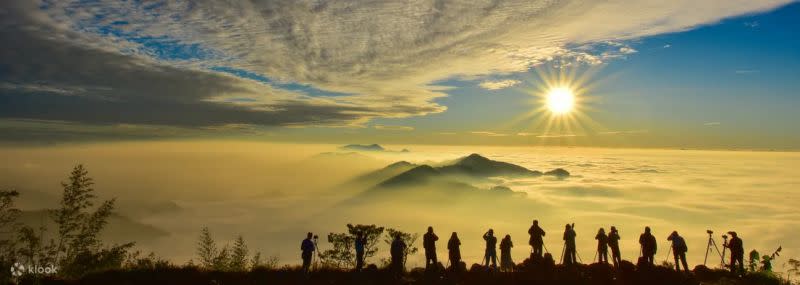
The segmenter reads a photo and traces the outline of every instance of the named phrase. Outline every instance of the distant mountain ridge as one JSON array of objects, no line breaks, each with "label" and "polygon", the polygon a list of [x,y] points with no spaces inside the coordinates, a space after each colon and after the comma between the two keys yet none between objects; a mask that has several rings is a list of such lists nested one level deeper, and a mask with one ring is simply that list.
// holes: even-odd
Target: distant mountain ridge
[{"label": "distant mountain ridge", "polygon": [[[426,183],[435,182],[441,178],[457,178],[486,179],[492,177],[536,177],[544,175],[554,176],[560,178],[568,177],[570,173],[563,169],[559,168],[543,173],[539,171],[531,170],[521,166],[505,162],[492,160],[478,154],[474,153],[467,156],[455,160],[448,164],[436,167],[425,164],[419,165],[403,161],[394,163],[382,169],[362,176],[362,179],[381,177],[387,177],[372,188],[377,188],[420,185]],[[390,176],[387,174],[395,174]]]},{"label": "distant mountain ridge", "polygon": [[350,144],[340,147],[340,148],[345,150],[362,151],[385,151],[385,149],[381,146],[377,144],[361,145],[363,144]]}]

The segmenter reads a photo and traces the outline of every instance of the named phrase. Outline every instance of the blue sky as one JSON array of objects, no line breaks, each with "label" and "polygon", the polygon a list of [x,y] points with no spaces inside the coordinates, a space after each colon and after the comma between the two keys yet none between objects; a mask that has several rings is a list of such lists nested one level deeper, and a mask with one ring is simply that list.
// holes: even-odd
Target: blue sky
[{"label": "blue sky", "polygon": [[[796,119],[800,43],[792,33],[797,30],[800,3],[783,0],[733,3],[729,1],[628,3],[580,1],[549,3],[507,0],[490,7],[476,2],[435,5],[429,3],[353,2],[349,4],[298,2],[277,4],[243,1],[220,4],[213,1],[142,3],[142,1],[10,1],[1,6],[8,16],[2,29],[11,44],[3,48],[3,66],[0,70],[0,127],[7,130],[4,140],[41,139],[50,127],[53,134],[91,132],[89,139],[118,137],[120,126],[163,130],[189,137],[241,136],[302,142],[343,142],[351,140],[387,143],[486,144],[798,149],[800,136],[792,124]],[[556,119],[543,108],[543,73],[578,73],[585,82],[568,82],[578,93],[576,113]],[[145,130],[136,135],[151,137]]]},{"label": "blue sky", "polygon": [[[638,52],[599,67],[577,67],[578,71],[593,68],[600,70],[591,77],[599,85],[584,95],[593,99],[589,116],[607,130],[648,130],[696,135],[704,132],[708,138],[747,141],[752,144],[760,144],[742,136],[769,138],[770,143],[763,143],[762,147],[770,144],[790,146],[799,142],[795,123],[799,118],[795,110],[800,106],[800,52],[800,40],[794,34],[800,25],[796,17],[800,12],[800,4],[795,3],[767,13],[732,18],[687,31],[647,37],[630,41],[630,45]],[[531,109],[530,94],[535,88],[537,74],[533,70],[504,76],[524,82],[512,88],[488,92],[477,85],[481,80],[445,82],[457,88],[448,92],[451,96],[437,101],[448,107],[448,112],[413,119],[377,121],[384,124],[406,124],[421,130],[463,132],[482,130],[510,134],[529,131],[535,124],[509,124],[518,115]]]}]

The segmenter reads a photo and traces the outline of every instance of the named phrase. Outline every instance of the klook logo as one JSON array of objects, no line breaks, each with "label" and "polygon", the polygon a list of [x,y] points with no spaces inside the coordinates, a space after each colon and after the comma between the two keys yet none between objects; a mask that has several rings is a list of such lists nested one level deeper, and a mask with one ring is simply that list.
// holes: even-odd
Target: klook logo
[{"label": "klook logo", "polygon": [[16,261],[10,269],[12,276],[18,277],[24,274],[57,274],[57,267],[51,264],[46,266],[30,265],[26,266]]}]

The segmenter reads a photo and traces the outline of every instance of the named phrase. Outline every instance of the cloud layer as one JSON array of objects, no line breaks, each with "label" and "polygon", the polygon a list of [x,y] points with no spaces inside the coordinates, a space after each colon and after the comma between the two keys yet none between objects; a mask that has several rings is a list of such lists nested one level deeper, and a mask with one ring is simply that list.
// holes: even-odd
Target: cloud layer
[{"label": "cloud layer", "polygon": [[454,1],[214,1],[170,2],[98,1],[91,4],[74,1],[7,1],[0,4],[0,38],[5,44],[0,50],[0,117],[54,120],[107,124],[154,124],[188,126],[206,126],[232,124],[281,125],[360,125],[372,118],[397,118],[441,112],[447,109],[433,100],[446,95],[434,82],[460,76],[476,77],[522,71],[540,63],[556,59],[593,64],[625,56],[636,51],[618,42],[650,35],[684,30],[732,16],[770,9],[789,1],[636,1]]}]

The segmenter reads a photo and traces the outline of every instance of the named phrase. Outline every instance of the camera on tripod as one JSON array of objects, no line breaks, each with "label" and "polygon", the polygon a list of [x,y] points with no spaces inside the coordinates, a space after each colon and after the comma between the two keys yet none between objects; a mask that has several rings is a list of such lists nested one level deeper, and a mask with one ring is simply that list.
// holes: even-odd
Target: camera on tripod
[{"label": "camera on tripod", "polygon": [[721,235],[724,240],[722,252],[719,248],[713,238],[713,231],[709,229],[705,232],[708,234],[708,242],[705,255],[704,264],[705,265],[707,264],[708,256],[712,251],[713,248],[720,257],[720,263],[724,268],[725,249],[727,245],[727,241],[728,237],[727,235]]}]

